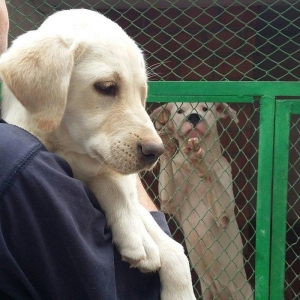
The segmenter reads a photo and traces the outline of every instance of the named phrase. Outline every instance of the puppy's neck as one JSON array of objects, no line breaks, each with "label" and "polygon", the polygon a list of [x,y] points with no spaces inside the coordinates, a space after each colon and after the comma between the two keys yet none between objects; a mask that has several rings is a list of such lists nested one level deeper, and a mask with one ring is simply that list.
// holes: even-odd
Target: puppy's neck
[{"label": "puppy's neck", "polygon": [[14,125],[23,129],[27,131],[39,139],[42,144],[50,151],[54,151],[54,147],[53,140],[49,138],[51,135],[51,133],[47,133],[39,130],[33,121],[30,114],[25,108],[17,99],[4,83],[2,84],[3,99],[1,105],[1,110],[2,118],[8,123]]},{"label": "puppy's neck", "polygon": [[4,120],[8,123],[19,127],[24,129],[32,134],[37,138],[39,134],[32,125],[32,122],[30,122],[30,116],[26,109],[24,107],[15,97],[3,83],[2,88],[3,99],[1,105],[1,115]]}]

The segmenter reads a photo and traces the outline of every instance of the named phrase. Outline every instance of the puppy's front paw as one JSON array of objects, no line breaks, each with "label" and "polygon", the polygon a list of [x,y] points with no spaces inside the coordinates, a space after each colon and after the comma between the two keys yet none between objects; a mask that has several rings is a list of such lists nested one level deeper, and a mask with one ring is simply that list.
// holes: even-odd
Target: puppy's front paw
[{"label": "puppy's front paw", "polygon": [[[118,248],[120,253],[122,257],[122,260],[127,262],[133,267],[143,260],[146,259],[146,253],[142,243],[136,241],[136,238],[135,240],[135,244],[129,245],[119,245]],[[115,241],[116,244],[121,244],[119,243],[118,243]]]},{"label": "puppy's front paw", "polygon": [[115,241],[118,246],[121,255],[123,260],[129,263],[131,267],[139,268],[143,272],[151,272],[155,271],[160,268],[161,265],[159,251],[157,246],[152,239],[146,230],[144,228],[138,230],[138,231],[123,235],[122,241]]},{"label": "puppy's front paw", "polygon": [[146,253],[146,258],[141,260],[137,263],[135,267],[139,268],[143,273],[152,272],[158,270],[161,266],[160,256],[159,251],[157,246],[152,239],[153,238],[147,239],[149,238],[145,239],[144,240],[144,249]]}]

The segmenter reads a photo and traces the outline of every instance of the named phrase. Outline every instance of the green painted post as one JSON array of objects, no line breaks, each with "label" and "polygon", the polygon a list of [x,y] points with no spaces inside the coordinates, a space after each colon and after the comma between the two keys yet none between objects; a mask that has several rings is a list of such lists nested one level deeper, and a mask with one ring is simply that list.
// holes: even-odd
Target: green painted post
[{"label": "green painted post", "polygon": [[257,188],[258,192],[257,197],[256,235],[256,251],[255,274],[255,300],[269,300],[270,266],[270,254],[271,222],[271,209],[272,189],[273,155],[274,128],[275,108],[275,97],[267,96],[261,97],[260,114],[259,139],[258,173],[258,181]]},{"label": "green painted post", "polygon": [[276,101],[276,111],[275,115],[276,119],[274,153],[274,173],[273,196],[272,224],[271,259],[271,290],[270,299],[275,300],[280,300],[284,299],[285,264],[286,250],[286,228],[287,206],[288,173],[289,145],[291,105],[291,101]]}]

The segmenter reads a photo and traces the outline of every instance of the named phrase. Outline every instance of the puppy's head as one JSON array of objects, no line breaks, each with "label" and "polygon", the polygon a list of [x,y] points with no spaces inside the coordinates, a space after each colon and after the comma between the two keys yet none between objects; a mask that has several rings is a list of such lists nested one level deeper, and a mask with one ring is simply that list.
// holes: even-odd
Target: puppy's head
[{"label": "puppy's head", "polygon": [[154,115],[163,114],[168,115],[167,119],[171,122],[174,129],[174,135],[177,140],[187,140],[196,137],[200,139],[211,134],[212,133],[216,133],[216,129],[217,121],[221,118],[226,118],[229,116],[238,124],[238,120],[235,110],[231,109],[226,103],[189,103],[178,102],[174,103],[169,103],[160,107],[155,112],[154,110]]},{"label": "puppy's head", "polygon": [[[126,174],[152,167],[164,150],[161,140],[157,134],[144,108],[147,94],[147,80],[145,63],[141,51],[137,46],[118,25],[100,14],[92,11],[79,9],[59,12],[49,17],[38,30],[26,33],[17,39],[9,50],[0,59],[0,72],[5,88],[7,96],[4,95],[3,114],[7,121],[19,124],[37,135],[42,135],[51,148],[62,153],[78,153],[92,157],[102,165],[107,165],[119,172]],[[13,104],[17,101],[22,104],[21,112],[14,118]]]}]

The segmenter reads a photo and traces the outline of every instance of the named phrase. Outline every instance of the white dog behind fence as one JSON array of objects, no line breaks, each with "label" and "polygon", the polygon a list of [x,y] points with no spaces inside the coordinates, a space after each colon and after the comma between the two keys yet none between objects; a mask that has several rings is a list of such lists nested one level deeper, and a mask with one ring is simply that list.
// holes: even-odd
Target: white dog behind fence
[{"label": "white dog behind fence", "polygon": [[237,123],[236,112],[224,103],[169,103],[154,110],[151,116],[166,146],[167,151],[160,159],[159,192],[163,211],[173,215],[181,226],[185,236],[185,240],[191,263],[199,277],[204,300],[220,299],[224,300],[231,299],[244,300],[253,299],[251,287],[247,280],[244,268],[243,253],[243,246],[234,211],[235,205],[232,184],[231,167],[226,159],[222,155],[217,126],[217,120],[229,116]]},{"label": "white dog behind fence", "polygon": [[97,12],[80,9],[59,12],[49,17],[37,30],[26,33],[15,40],[12,46],[0,59],[0,72],[3,83],[3,99],[2,112],[4,120],[27,130],[40,139],[49,150],[60,155],[69,162],[76,178],[85,182],[95,193],[106,215],[108,224],[111,228],[114,240],[124,260],[146,272],[159,270],[162,285],[161,298],[165,300],[194,300],[189,263],[182,246],[167,236],[159,227],[148,212],[142,207],[137,198],[136,173],[142,170],[151,168],[164,150],[161,140],[144,108],[147,94],[147,78],[144,60],[139,48],[118,25]]}]

